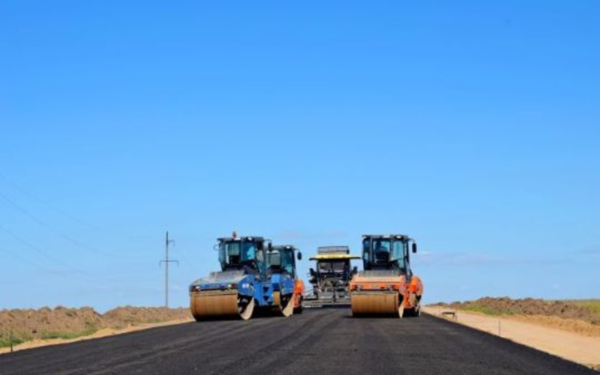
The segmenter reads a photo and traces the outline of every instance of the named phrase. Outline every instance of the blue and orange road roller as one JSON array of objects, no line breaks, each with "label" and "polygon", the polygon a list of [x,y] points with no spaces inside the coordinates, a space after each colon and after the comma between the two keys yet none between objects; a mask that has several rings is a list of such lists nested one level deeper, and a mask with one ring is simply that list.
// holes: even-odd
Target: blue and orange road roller
[{"label": "blue and orange road roller", "polygon": [[[239,237],[235,232],[232,237],[219,238],[215,246],[218,251],[221,271],[211,273],[208,277],[201,278],[193,282],[189,288],[191,313],[197,321],[214,318],[229,317],[238,317],[244,320],[250,319],[256,309],[275,311],[286,317],[292,315],[297,306],[299,288],[295,276],[294,253],[296,249],[292,247],[286,252],[282,252],[272,246],[271,241],[259,236],[251,236]],[[292,260],[291,269],[288,263],[291,250]],[[301,259],[301,253],[297,252],[298,258]],[[293,272],[287,272],[290,268]]]}]

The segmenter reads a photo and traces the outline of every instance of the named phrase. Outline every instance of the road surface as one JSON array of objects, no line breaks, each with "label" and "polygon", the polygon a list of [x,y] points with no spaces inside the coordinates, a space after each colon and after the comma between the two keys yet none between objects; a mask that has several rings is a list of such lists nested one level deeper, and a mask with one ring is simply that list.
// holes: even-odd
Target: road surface
[{"label": "road surface", "polygon": [[0,356],[0,374],[192,374],[297,374],[504,374],[598,374],[591,370],[538,351],[462,326],[428,316],[402,320],[395,318],[352,318],[349,309],[322,309],[308,311],[286,319],[278,317],[259,318],[248,321],[212,321],[164,327],[71,344],[33,349]]}]

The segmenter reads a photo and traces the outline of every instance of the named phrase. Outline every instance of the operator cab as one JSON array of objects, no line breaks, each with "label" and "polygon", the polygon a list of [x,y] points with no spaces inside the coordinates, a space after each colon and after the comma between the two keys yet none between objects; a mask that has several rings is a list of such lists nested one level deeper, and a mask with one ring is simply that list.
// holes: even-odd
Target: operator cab
[{"label": "operator cab", "polygon": [[326,261],[324,260],[318,261],[317,266],[319,274],[334,277],[342,277],[350,272],[350,259],[346,260],[330,260]]},{"label": "operator cab", "polygon": [[327,279],[331,279],[340,280],[345,282],[349,280],[353,272],[351,268],[350,259],[340,259],[338,260],[321,260],[317,261],[317,270],[310,268],[310,275],[314,278],[316,283],[316,278]]},{"label": "operator cab", "polygon": [[[296,276],[296,266],[294,254],[298,249],[291,245],[286,245],[284,246],[274,246],[268,249],[266,253],[266,267],[267,275],[274,273],[285,273],[291,275],[295,280]],[[302,253],[298,251],[297,256],[298,260],[302,260]]]},{"label": "operator cab", "polygon": [[222,270],[233,269],[240,269],[247,267],[258,271],[261,263],[262,255],[266,242],[270,247],[270,242],[261,237],[236,237],[219,238],[218,240],[219,262],[220,260]]},{"label": "operator cab", "polygon": [[409,244],[412,243],[413,254],[417,252],[417,247],[414,240],[405,235],[363,235],[363,265],[365,270],[388,269],[398,269],[403,274],[410,273],[409,258]]}]

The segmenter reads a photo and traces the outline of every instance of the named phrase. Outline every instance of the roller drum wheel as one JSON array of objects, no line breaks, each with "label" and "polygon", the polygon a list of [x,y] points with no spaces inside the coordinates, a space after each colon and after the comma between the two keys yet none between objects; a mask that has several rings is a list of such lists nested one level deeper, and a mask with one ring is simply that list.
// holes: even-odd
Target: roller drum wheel
[{"label": "roller drum wheel", "polygon": [[254,310],[255,302],[251,297],[241,296],[237,294],[226,294],[204,295],[200,294],[192,296],[191,301],[191,312],[196,321],[219,318],[233,317],[237,317],[243,320],[247,320],[251,318]]},{"label": "roller drum wheel", "polygon": [[353,315],[357,316],[364,315],[394,315],[399,314],[398,301],[398,294],[390,293],[373,293],[369,294],[355,294],[351,296],[351,306]]},{"label": "roller drum wheel", "polygon": [[294,305],[292,295],[288,296],[281,296],[280,292],[273,292],[273,305],[276,311],[280,312],[284,317],[288,317],[294,314]]}]

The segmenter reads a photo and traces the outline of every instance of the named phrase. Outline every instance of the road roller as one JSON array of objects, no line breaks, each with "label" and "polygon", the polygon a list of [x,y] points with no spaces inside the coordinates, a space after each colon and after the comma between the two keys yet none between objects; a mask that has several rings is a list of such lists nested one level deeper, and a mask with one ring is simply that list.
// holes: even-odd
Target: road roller
[{"label": "road roller", "polygon": [[215,247],[218,251],[221,271],[211,273],[209,276],[194,281],[190,286],[190,306],[191,312],[196,321],[223,318],[238,318],[244,320],[249,320],[257,309],[277,311],[284,316],[289,316],[293,314],[296,285],[292,275],[270,271],[271,267],[268,263],[268,255],[274,252],[271,241],[259,236],[250,236],[240,237],[235,232],[232,237],[218,238]]},{"label": "road roller", "polygon": [[302,253],[294,245],[282,245],[278,246],[272,246],[267,252],[267,278],[271,279],[271,284],[276,285],[281,285],[287,282],[290,277],[294,283],[294,289],[292,297],[292,303],[286,305],[288,309],[283,311],[284,315],[291,313],[291,308],[295,314],[302,313],[303,309],[304,289],[303,281],[298,277],[296,269],[296,258],[301,261],[302,257]]},{"label": "road roller", "polygon": [[353,277],[350,283],[351,307],[353,316],[374,315],[395,315],[401,317],[420,316],[420,303],[423,292],[423,285],[420,279],[412,273],[410,266],[410,247],[413,253],[417,253],[417,245],[415,240],[406,235],[394,234],[392,235],[363,235],[363,246],[362,257],[364,270]]}]

